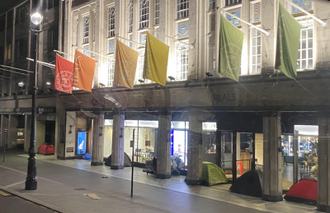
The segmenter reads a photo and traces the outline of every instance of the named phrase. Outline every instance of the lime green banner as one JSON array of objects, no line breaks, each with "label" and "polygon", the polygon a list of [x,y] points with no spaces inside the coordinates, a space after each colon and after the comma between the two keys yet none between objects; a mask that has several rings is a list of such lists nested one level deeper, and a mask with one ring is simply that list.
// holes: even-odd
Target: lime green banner
[{"label": "lime green banner", "polygon": [[236,27],[229,22],[226,18],[221,15],[220,18],[220,48],[219,72],[223,77],[227,77],[238,82],[241,68],[241,61],[242,49],[243,45],[244,33],[242,32]]},{"label": "lime green banner", "polygon": [[145,51],[145,59],[143,77],[147,79],[151,80],[163,86],[165,86],[166,85],[167,73],[168,57],[169,51],[169,46],[168,46],[157,39],[147,32],[146,44]]},{"label": "lime green banner", "polygon": [[298,55],[299,45],[301,26],[287,11],[281,4],[279,4],[278,25],[277,43],[276,58],[275,69],[279,70],[285,74],[288,78],[295,79],[297,75],[296,68],[297,70],[297,59]]}]

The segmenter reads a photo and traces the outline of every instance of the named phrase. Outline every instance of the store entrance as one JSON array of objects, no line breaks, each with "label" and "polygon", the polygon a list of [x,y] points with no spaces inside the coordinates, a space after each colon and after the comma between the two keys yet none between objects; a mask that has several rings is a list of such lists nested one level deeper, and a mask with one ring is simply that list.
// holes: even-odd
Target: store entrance
[{"label": "store entrance", "polygon": [[188,137],[188,131],[186,130],[172,130],[171,135],[171,155],[179,157],[181,160],[181,162],[184,162],[184,165],[187,166],[187,161]]},{"label": "store entrance", "polygon": [[244,174],[246,172],[255,169],[255,154],[254,133],[248,132],[221,131],[221,135],[220,142],[221,146],[220,159],[220,166],[224,171],[228,179],[235,182],[237,178]]}]

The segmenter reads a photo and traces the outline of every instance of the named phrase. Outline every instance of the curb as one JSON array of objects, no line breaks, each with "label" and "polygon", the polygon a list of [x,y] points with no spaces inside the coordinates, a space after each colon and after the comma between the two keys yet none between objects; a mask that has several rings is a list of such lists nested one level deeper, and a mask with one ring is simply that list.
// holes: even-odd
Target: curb
[{"label": "curb", "polygon": [[53,205],[42,201],[26,195],[10,189],[0,185],[0,190],[1,190],[14,195],[20,198],[33,203],[35,204],[51,210],[58,213],[72,213],[72,212],[62,209],[59,208]]}]

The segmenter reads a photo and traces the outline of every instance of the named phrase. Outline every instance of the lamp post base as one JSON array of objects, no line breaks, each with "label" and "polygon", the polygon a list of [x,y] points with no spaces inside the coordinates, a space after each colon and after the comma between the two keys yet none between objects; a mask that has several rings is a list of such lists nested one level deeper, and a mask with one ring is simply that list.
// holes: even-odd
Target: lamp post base
[{"label": "lamp post base", "polygon": [[25,190],[36,190],[37,188],[37,179],[36,170],[37,172],[36,165],[36,160],[35,156],[30,156],[28,159],[28,164],[27,177],[25,183]]}]

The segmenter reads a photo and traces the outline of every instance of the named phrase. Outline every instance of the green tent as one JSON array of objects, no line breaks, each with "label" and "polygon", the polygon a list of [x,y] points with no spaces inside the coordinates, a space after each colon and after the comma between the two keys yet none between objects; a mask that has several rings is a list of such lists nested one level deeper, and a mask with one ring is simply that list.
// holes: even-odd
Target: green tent
[{"label": "green tent", "polygon": [[221,183],[227,183],[228,181],[227,177],[226,177],[224,172],[221,168],[214,164],[210,162],[203,162],[202,167],[202,178],[206,185],[213,185]]}]

